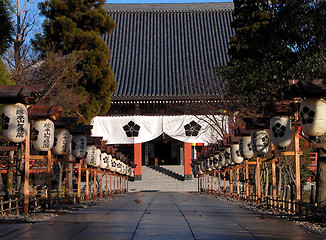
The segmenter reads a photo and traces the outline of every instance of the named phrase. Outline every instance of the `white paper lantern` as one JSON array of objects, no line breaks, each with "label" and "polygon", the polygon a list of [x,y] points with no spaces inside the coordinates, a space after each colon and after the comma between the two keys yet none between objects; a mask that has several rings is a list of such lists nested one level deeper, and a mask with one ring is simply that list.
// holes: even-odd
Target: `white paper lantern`
[{"label": "white paper lantern", "polygon": [[200,162],[200,166],[202,170],[202,171],[206,171],[207,169],[207,165],[205,160]]},{"label": "white paper lantern", "polygon": [[110,169],[112,166],[112,155],[108,154],[110,155],[106,155],[108,156],[108,161],[106,169]]},{"label": "white paper lantern", "polygon": [[134,177],[135,175],[134,176],[135,170],[136,169],[132,168],[132,172],[131,177]]},{"label": "white paper lantern", "polygon": [[240,153],[239,144],[232,144],[231,147],[231,156],[232,162],[237,163],[235,164],[239,164],[243,162],[243,157],[241,157]]},{"label": "white paper lantern", "polygon": [[240,138],[239,145],[240,155],[244,158],[251,158],[255,155],[254,154],[252,147],[251,140],[251,136],[243,136],[241,137]]},{"label": "white paper lantern", "polygon": [[203,174],[203,170],[201,169],[201,165],[200,164],[196,164],[196,165],[198,168],[198,173],[199,175]]},{"label": "white paper lantern", "polygon": [[86,151],[87,141],[86,137],[82,135],[74,135],[71,142],[72,155],[77,158],[84,158],[85,154],[86,156]]},{"label": "white paper lantern", "polygon": [[270,123],[270,130],[271,140],[276,147],[280,148],[284,148],[290,144],[291,142],[292,133],[291,126],[291,121],[289,117],[285,116],[275,116],[271,118]]},{"label": "white paper lantern", "polygon": [[122,174],[125,175],[127,174],[127,165],[124,163],[122,163],[122,167],[123,171],[122,169]]},{"label": "white paper lantern", "polygon": [[268,133],[264,130],[263,130],[252,131],[251,136],[252,148],[255,155],[260,156],[261,156],[267,153],[269,149],[269,138]]},{"label": "white paper lantern", "polygon": [[300,113],[301,123],[302,129],[305,135],[309,137],[314,137],[324,135],[326,132],[326,101],[322,99],[318,98],[307,98],[301,103],[300,108]]},{"label": "white paper lantern", "polygon": [[42,119],[44,120],[38,120],[33,122],[32,129],[32,142],[35,149],[39,151],[46,151],[50,150],[53,146],[54,142],[54,133],[55,129],[54,128],[54,124],[51,120],[47,119]]},{"label": "white paper lantern", "polygon": [[206,164],[206,170],[210,172],[211,171],[212,171],[211,165],[210,162],[210,158],[209,158],[205,160]]},{"label": "white paper lantern", "polygon": [[226,148],[224,151],[225,165],[227,166],[231,164],[232,164],[231,153],[231,148]]},{"label": "white paper lantern", "polygon": [[128,170],[127,175],[131,177],[132,173],[132,168],[128,166]]},{"label": "white paper lantern", "polygon": [[102,168],[107,168],[108,160],[108,155],[105,153],[101,153],[100,158],[100,163],[99,167]]},{"label": "white paper lantern", "polygon": [[22,142],[26,139],[28,128],[28,113],[26,108],[23,104],[19,103],[15,104],[11,104],[3,107],[1,117],[2,115],[2,132],[4,137],[7,141],[14,142]]},{"label": "white paper lantern", "polygon": [[114,158],[112,158],[111,162],[111,166],[109,168],[110,171],[114,172],[116,169],[116,159]]},{"label": "white paper lantern", "polygon": [[98,149],[97,149],[95,145],[87,145],[86,150],[85,162],[87,165],[94,166],[99,162],[100,162],[100,157],[101,151]]},{"label": "white paper lantern", "polygon": [[53,154],[58,155],[65,155],[69,153],[70,141],[70,134],[68,130],[67,129],[59,128],[60,129],[55,129],[54,138],[54,144],[52,150]]},{"label": "white paper lantern", "polygon": [[122,164],[120,160],[116,160],[116,170],[114,170],[118,173],[122,173]]},{"label": "white paper lantern", "polygon": [[213,160],[213,164],[215,169],[218,169],[220,167],[219,164],[219,156],[217,153],[215,156],[214,154]]},{"label": "white paper lantern", "polygon": [[226,164],[224,152],[220,152],[219,155],[219,166],[223,167],[227,165]]}]

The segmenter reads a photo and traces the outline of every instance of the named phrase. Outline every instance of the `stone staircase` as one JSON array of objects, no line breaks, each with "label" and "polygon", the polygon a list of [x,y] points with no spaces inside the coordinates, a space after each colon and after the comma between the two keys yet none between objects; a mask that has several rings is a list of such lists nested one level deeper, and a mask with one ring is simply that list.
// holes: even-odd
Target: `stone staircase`
[{"label": "stone staircase", "polygon": [[160,166],[142,166],[142,180],[140,181],[129,182],[129,192],[148,191],[176,191],[180,192],[187,191],[198,191],[198,178],[192,178],[192,180],[184,180],[184,167],[175,165],[162,165]]}]

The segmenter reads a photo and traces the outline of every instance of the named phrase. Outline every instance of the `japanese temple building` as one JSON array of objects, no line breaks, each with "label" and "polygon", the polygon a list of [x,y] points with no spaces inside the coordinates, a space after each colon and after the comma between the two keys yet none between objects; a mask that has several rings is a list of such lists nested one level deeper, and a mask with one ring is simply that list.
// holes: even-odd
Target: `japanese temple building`
[{"label": "japanese temple building", "polygon": [[108,114],[96,117],[92,120],[94,136],[102,136],[107,143],[113,145],[133,159],[136,165],[135,174],[135,179],[139,181],[142,177],[142,165],[184,165],[184,179],[191,179],[192,174],[190,164],[195,152],[195,147],[216,142],[220,138],[216,132],[204,118],[207,113],[206,104],[220,101],[224,91],[224,85],[222,79],[215,75],[214,68],[227,65],[229,42],[234,30],[230,26],[233,19],[233,3],[190,3],[186,4],[106,4],[105,8],[116,23],[117,27],[112,34],[103,36],[111,51],[111,63],[117,83],[117,89],[112,97],[111,108]]}]

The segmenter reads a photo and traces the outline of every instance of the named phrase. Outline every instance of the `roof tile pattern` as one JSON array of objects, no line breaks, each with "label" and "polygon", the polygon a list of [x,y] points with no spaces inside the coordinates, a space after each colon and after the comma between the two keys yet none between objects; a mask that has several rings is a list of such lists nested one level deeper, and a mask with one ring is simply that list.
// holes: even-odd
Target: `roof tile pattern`
[{"label": "roof tile pattern", "polygon": [[161,97],[175,98],[180,97],[188,97],[219,96],[222,88],[222,83],[214,74],[214,67],[226,65],[228,60],[228,50],[230,38],[234,32],[230,25],[233,18],[233,8],[219,3],[213,4],[142,4],[133,6],[128,4],[107,4],[106,7],[109,14],[117,24],[115,31],[110,35],[102,36],[111,50],[111,63],[118,85],[112,99],[139,99]]}]

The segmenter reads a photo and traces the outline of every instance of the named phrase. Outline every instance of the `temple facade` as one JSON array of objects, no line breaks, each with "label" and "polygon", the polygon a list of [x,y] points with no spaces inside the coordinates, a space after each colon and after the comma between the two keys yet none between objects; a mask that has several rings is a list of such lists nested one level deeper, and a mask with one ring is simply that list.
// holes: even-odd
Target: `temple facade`
[{"label": "temple facade", "polygon": [[[184,165],[184,180],[191,179],[191,161],[196,153],[196,149],[219,140],[219,134],[210,121],[211,108],[221,100],[225,91],[223,80],[214,73],[215,68],[226,65],[229,59],[228,55],[229,41],[234,32],[230,25],[233,19],[233,3],[189,3],[187,4],[106,4],[105,8],[108,13],[117,24],[117,28],[112,33],[103,36],[111,51],[111,63],[117,83],[117,89],[112,97],[111,108],[108,114],[96,117],[92,120],[94,136],[102,136],[107,143],[114,146],[134,160],[136,165],[135,174],[135,180],[143,179],[141,170],[143,165]],[[228,119],[214,114],[213,121],[219,121],[227,127]]]}]

